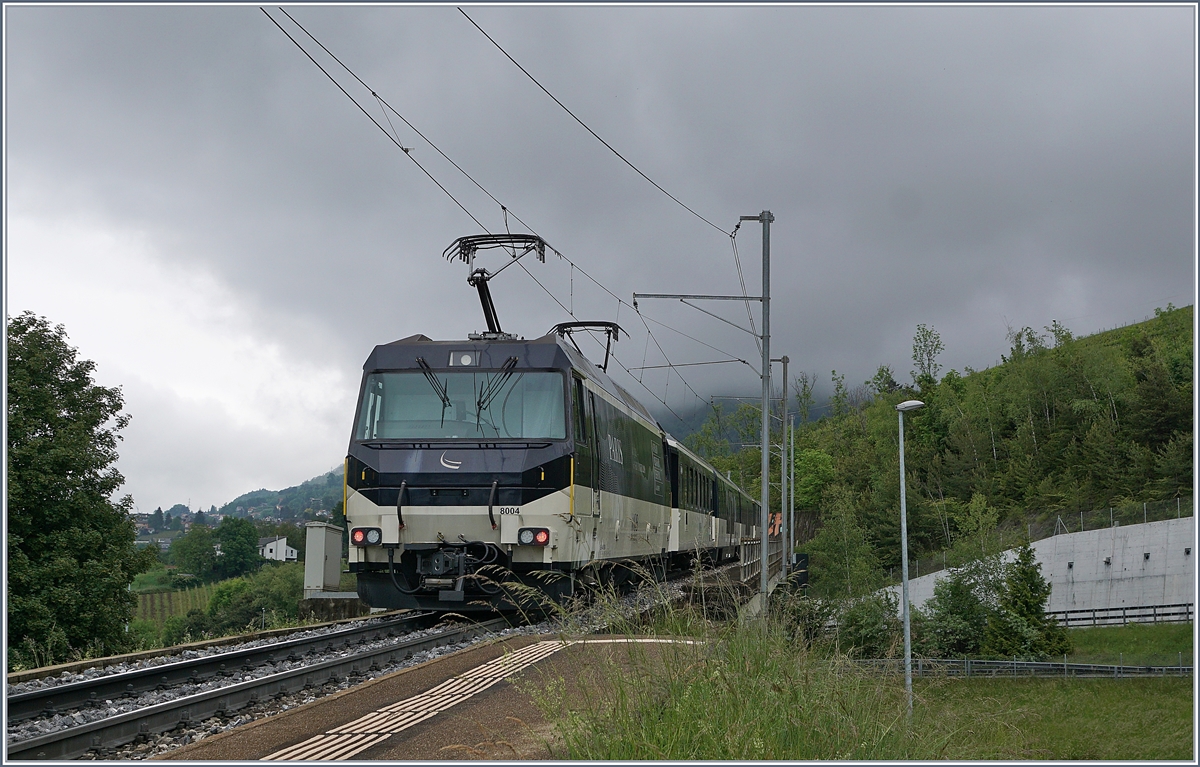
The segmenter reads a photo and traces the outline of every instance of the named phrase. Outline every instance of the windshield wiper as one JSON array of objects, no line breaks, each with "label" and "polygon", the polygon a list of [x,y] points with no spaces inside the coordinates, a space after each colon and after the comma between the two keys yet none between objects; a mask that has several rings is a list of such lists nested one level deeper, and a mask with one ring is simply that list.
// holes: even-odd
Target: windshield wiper
[{"label": "windshield wiper", "polygon": [[426,361],[421,357],[417,357],[416,362],[420,366],[425,377],[439,397],[442,403],[441,422],[440,426],[444,426],[444,417],[446,409],[450,406],[450,401],[448,395],[446,386],[443,382],[439,381]]},{"label": "windshield wiper", "polygon": [[518,360],[515,355],[506,360],[499,373],[494,378],[490,377],[486,380],[484,385],[478,392],[476,402],[476,426],[482,431],[480,424],[482,413],[488,407],[504,386],[513,373],[513,369]]}]

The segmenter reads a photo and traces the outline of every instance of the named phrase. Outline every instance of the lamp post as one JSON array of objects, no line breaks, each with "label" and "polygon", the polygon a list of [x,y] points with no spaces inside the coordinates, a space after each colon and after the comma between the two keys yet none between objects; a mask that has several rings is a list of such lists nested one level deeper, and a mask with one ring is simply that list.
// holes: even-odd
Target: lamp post
[{"label": "lamp post", "polygon": [[897,405],[899,424],[900,502],[902,562],[902,609],[905,671],[905,685],[909,720],[911,723],[912,709],[912,676],[908,558],[904,453],[904,413],[924,407],[924,403],[917,400],[907,400]]}]

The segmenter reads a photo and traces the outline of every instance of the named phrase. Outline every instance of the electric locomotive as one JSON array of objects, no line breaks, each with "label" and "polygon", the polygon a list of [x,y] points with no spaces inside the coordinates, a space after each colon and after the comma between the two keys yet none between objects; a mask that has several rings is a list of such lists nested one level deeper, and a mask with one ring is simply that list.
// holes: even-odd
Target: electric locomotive
[{"label": "electric locomotive", "polygon": [[[562,323],[537,340],[523,340],[500,330],[487,283],[494,274],[474,267],[475,252],[483,248],[506,248],[514,261],[532,252],[544,259],[545,241],[528,235],[485,235],[457,239],[446,252],[472,265],[468,282],[478,290],[489,330],[462,341],[434,341],[420,334],[376,347],[366,361],[345,468],[347,522],[350,529],[349,569],[357,575],[359,596],[372,607],[466,611],[514,608],[519,603],[513,584],[530,586],[556,599],[630,571],[605,565],[637,563],[660,575],[694,557],[721,559],[735,556],[740,538],[755,534],[756,502],[664,432],[646,408],[606,374],[609,351],[621,332],[616,323]],[[574,344],[573,333],[585,330],[604,331],[608,341],[604,364],[595,366]]]}]

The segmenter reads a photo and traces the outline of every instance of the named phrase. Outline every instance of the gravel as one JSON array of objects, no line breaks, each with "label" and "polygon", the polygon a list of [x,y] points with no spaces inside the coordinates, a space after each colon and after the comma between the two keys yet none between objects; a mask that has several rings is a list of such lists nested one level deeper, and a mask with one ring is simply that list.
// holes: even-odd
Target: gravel
[{"label": "gravel", "polygon": [[[411,657],[353,677],[249,706],[228,717],[214,717],[199,723],[192,723],[164,733],[142,736],[126,746],[87,754],[82,759],[143,759],[187,744],[260,718],[292,708],[372,679],[445,655],[456,652],[493,637],[548,633],[552,631],[550,623],[507,629],[460,643],[446,645],[415,653]],[[21,722],[7,729],[6,742],[10,744],[173,700],[335,658],[344,658],[358,653],[440,633],[438,629],[427,629],[355,646],[353,650],[340,649],[309,657],[301,661],[280,661],[198,683],[187,683],[165,690],[149,691],[136,697],[106,700],[95,707]],[[62,684],[114,673],[159,665],[183,658],[199,657],[242,648],[270,644],[273,640],[257,640],[249,643],[203,650],[190,650],[178,656],[170,656],[100,669],[96,668],[11,686],[10,693]],[[329,631],[315,630],[304,634],[318,636]]]},{"label": "gravel", "polygon": [[328,625],[298,631],[282,636],[263,638],[236,644],[217,645],[198,649],[190,649],[180,653],[102,667],[91,667],[79,672],[65,672],[61,675],[32,680],[7,686],[8,695],[12,695],[131,671],[159,666],[185,660],[206,657],[278,643],[287,640],[317,637],[341,631],[353,626],[368,626],[387,622],[391,618],[368,618],[362,621]]},{"label": "gravel", "polygon": [[[121,747],[90,752],[80,759],[133,760],[149,758],[233,728],[299,706],[359,684],[464,649],[494,637],[562,633],[597,633],[607,629],[616,614],[629,618],[664,600],[672,601],[682,596],[682,582],[675,581],[627,594],[612,604],[575,613],[567,620],[545,621],[415,653],[411,657],[356,676],[248,706],[229,716],[189,723],[164,733],[144,735]],[[290,662],[283,660],[198,683],[187,683],[167,690],[149,691],[137,697],[107,700],[93,708],[56,714],[50,717],[25,721],[6,729],[6,742],[10,744],[187,696],[319,662],[438,633],[434,628],[355,646],[353,650],[340,649]],[[9,695],[128,671],[264,645],[298,637],[321,636],[347,627],[343,624],[234,645],[188,650],[183,653],[49,677],[9,686]],[[382,619],[368,619],[368,624]]]}]

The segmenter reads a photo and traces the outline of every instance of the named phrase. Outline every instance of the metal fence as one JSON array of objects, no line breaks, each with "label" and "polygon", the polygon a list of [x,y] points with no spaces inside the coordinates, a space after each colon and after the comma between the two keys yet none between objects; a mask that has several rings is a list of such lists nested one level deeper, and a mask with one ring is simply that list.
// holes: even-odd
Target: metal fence
[{"label": "metal fence", "polygon": [[[1063,534],[1194,516],[1193,497],[1178,497],[1162,501],[1138,503],[1080,512],[1058,511],[1042,515],[1037,521],[1014,525],[1002,525],[999,532],[1005,548],[1018,545],[1025,540],[1032,542]],[[910,579],[946,569],[954,565],[945,550],[926,557],[910,560]],[[894,567],[888,571],[891,581],[900,582],[900,567]]]},{"label": "metal fence", "polygon": [[[741,541],[739,554],[740,560],[740,575],[742,583],[750,583],[759,579],[761,572],[761,539],[755,538],[746,538]],[[769,539],[768,546],[768,580],[781,573],[783,558],[783,540],[779,537]]]},{"label": "metal fence", "polygon": [[1048,611],[1046,615],[1053,618],[1066,627],[1125,625],[1129,623],[1177,623],[1192,622],[1194,618],[1194,603],[1189,603],[1176,604],[1067,610]]},{"label": "metal fence", "polygon": [[[1009,677],[1052,677],[1107,678],[1191,676],[1193,671],[1192,665],[1184,666],[1181,653],[1178,665],[1168,666],[1149,666],[1093,664],[1043,661],[957,659],[913,659],[912,673],[917,676]],[[860,665],[883,673],[900,674],[904,671],[903,659],[892,659],[855,661]]]}]

